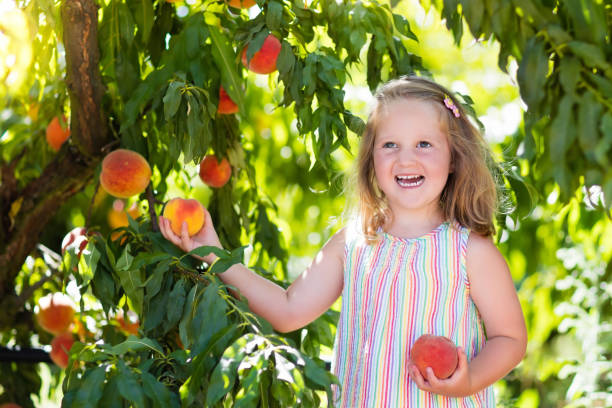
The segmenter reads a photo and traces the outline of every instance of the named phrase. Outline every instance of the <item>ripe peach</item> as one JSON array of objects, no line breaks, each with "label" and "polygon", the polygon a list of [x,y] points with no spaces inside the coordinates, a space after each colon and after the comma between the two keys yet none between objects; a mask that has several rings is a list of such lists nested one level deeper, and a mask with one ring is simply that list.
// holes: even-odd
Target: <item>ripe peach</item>
[{"label": "ripe peach", "polygon": [[437,336],[429,334],[425,334],[418,338],[410,350],[410,359],[418,368],[421,374],[426,378],[426,367],[431,367],[436,377],[440,379],[444,379],[450,377],[455,370],[458,364],[458,355],[457,348],[451,340],[443,336]]},{"label": "ripe peach", "polygon": [[229,96],[223,87],[221,86],[219,90],[219,95],[218,114],[230,114],[237,113],[239,109],[237,105]]},{"label": "ripe peach", "polygon": [[187,222],[189,236],[192,236],[198,233],[204,225],[205,219],[205,212],[204,208],[199,201],[192,199],[172,198],[165,206],[162,215],[170,221],[171,228],[175,234],[180,235],[183,221]]},{"label": "ripe peach", "polygon": [[125,149],[117,149],[106,156],[102,163],[102,170],[100,174],[100,182],[103,188],[110,194],[119,198],[127,198],[142,193],[150,182],[151,174],[151,169],[147,161],[139,153]]},{"label": "ripe peach", "polygon": [[261,48],[256,52],[247,64],[247,52],[248,46],[244,48],[241,57],[243,65],[253,72],[260,74],[268,74],[276,70],[276,62],[281,49],[281,43],[274,35],[269,34],[264,41]]},{"label": "ripe peach", "polygon": [[38,304],[39,310],[36,315],[37,320],[40,326],[49,333],[58,334],[68,330],[73,320],[74,312],[73,303],[69,297],[59,291],[55,293],[46,295],[40,299]]},{"label": "ripe peach", "polygon": [[55,151],[58,151],[63,143],[67,140],[70,135],[70,129],[67,124],[67,121],[65,117],[62,118],[62,124],[56,115],[51,121],[48,125],[46,129],[46,139],[51,148]]},{"label": "ripe peach", "polygon": [[68,366],[69,357],[68,352],[72,346],[74,342],[73,335],[67,331],[63,333],[59,334],[52,340],[51,344],[51,348],[50,357],[52,361],[60,367],[64,369]]},{"label": "ripe peach", "polygon": [[256,4],[255,0],[229,0],[228,3],[231,6],[235,8],[249,8]]},{"label": "ripe peach", "polygon": [[128,226],[129,224],[127,215],[129,214],[134,220],[140,216],[140,210],[136,202],[132,204],[129,209],[125,210],[125,204],[122,200],[116,199],[113,203],[112,209],[109,210],[107,218],[109,226],[113,229],[124,227]]},{"label": "ripe peach", "polygon": [[200,164],[199,173],[201,180],[206,184],[211,187],[219,188],[225,185],[231,177],[231,166],[225,157],[219,162],[217,158],[213,155],[207,155]]}]

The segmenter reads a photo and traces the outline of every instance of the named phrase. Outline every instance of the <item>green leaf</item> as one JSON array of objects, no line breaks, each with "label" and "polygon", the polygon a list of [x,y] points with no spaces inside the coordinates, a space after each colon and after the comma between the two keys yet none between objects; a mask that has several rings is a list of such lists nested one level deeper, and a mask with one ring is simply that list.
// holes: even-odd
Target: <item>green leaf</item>
[{"label": "green leaf", "polygon": [[594,158],[594,151],[600,138],[598,130],[600,117],[603,107],[596,99],[594,95],[588,90],[583,96],[579,104],[578,115],[578,135],[580,144],[586,155],[588,157],[593,160]]},{"label": "green leaf", "polygon": [[214,263],[210,269],[210,273],[215,274],[224,272],[232,266],[236,264],[242,263],[244,258],[244,251],[248,246],[243,246],[233,250],[228,258],[220,258]]},{"label": "green leaf", "polygon": [[128,3],[133,9],[134,18],[136,22],[141,41],[144,45],[148,42],[154,22],[154,12],[152,0],[135,0]]},{"label": "green leaf", "polygon": [[290,44],[286,41],[284,39],[281,43],[281,50],[278,57],[277,62],[277,68],[280,75],[288,74],[292,70],[295,64],[296,59]]},{"label": "green leaf", "polygon": [[117,23],[119,30],[121,39],[125,42],[126,45],[131,46],[133,42],[135,35],[135,26],[133,17],[129,9],[125,3],[117,3],[118,17],[118,23]]},{"label": "green leaf", "polygon": [[72,405],[81,407],[86,406],[96,406],[103,394],[104,382],[106,375],[106,366],[104,365],[85,372],[81,386],[79,387]]},{"label": "green leaf", "polygon": [[611,67],[602,48],[589,43],[578,41],[570,41],[567,45],[573,53],[582,59],[585,65],[592,67],[599,68],[605,71],[609,71]]},{"label": "green leaf", "polygon": [[143,372],[141,375],[144,391],[153,403],[154,407],[164,408],[171,407],[179,407],[178,401],[172,398],[172,393],[164,385],[157,381],[154,376],[147,372]]},{"label": "green leaf", "polygon": [[533,37],[528,40],[523,54],[523,58],[520,63],[518,68],[517,77],[520,88],[520,92],[523,99],[531,111],[537,112],[539,103],[542,101],[546,93],[545,87],[546,79],[548,72],[548,58],[545,52],[545,43],[538,37]]},{"label": "green leaf", "polygon": [[175,285],[171,292],[170,292],[166,317],[164,331],[166,331],[175,326],[179,321],[183,313],[183,309],[187,293],[186,292],[187,281],[184,279],[180,279]]},{"label": "green leaf", "polygon": [[397,30],[403,35],[418,42],[417,36],[411,31],[410,25],[407,19],[402,15],[393,13],[393,18],[394,24]]},{"label": "green leaf", "polygon": [[96,298],[100,300],[105,311],[107,311],[115,305],[114,299],[115,293],[115,282],[110,272],[105,267],[98,267],[91,283],[92,291]]},{"label": "green leaf", "polygon": [[214,335],[228,325],[229,323],[226,313],[227,309],[226,301],[220,296],[219,292],[222,288],[215,282],[211,282],[205,290],[198,297],[190,327],[191,332],[194,339],[192,350],[193,354],[198,354],[203,350],[207,348]]},{"label": "green leaf", "polygon": [[218,401],[232,389],[236,380],[237,368],[240,363],[246,355],[246,346],[254,337],[253,333],[248,333],[238,339],[229,347],[225,350],[218,363],[212,373],[210,383],[206,398],[207,405],[213,405]]},{"label": "green leaf", "polygon": [[582,67],[578,59],[571,57],[566,57],[561,59],[559,70],[559,80],[565,93],[572,94],[575,92],[576,86],[580,78],[580,72]]},{"label": "green leaf", "polygon": [[244,97],[244,93],[242,89],[242,79],[236,68],[236,55],[231,42],[224,33],[214,26],[209,26],[208,28],[212,44],[212,53],[214,58],[214,62],[218,65],[221,76],[221,81],[224,88],[230,97],[238,106],[240,112],[246,112],[246,107]]},{"label": "green leaf", "polygon": [[573,109],[575,101],[571,94],[565,94],[560,102],[557,113],[554,117],[551,124],[550,131],[549,148],[551,161],[564,161],[565,154],[573,143],[576,137],[575,124]]},{"label": "green leaf", "polygon": [[185,84],[179,81],[172,81],[168,87],[165,96],[163,97],[164,109],[164,118],[168,121],[175,115],[179,108],[182,96],[181,89]]},{"label": "green leaf", "polygon": [[147,349],[158,353],[161,357],[165,357],[162,347],[154,340],[149,338],[141,338],[131,335],[126,340],[112,347],[109,351],[118,356],[123,355],[129,352],[136,352]]},{"label": "green leaf", "polygon": [[134,404],[136,408],[143,407],[145,406],[144,401],[144,396],[141,385],[139,383],[135,373],[129,368],[126,365],[122,360],[118,360],[118,366],[119,372],[117,376],[117,388],[122,397]]},{"label": "green leaf", "polygon": [[82,280],[81,286],[87,286],[94,276],[95,276],[98,264],[101,254],[95,245],[88,245],[82,254],[78,264],[78,268],[79,276]]},{"label": "green leaf", "polygon": [[260,50],[266,38],[268,37],[269,33],[267,30],[262,30],[257,33],[254,37],[248,44],[247,52],[246,53],[247,63],[251,63],[250,62],[254,54]]},{"label": "green leaf", "polygon": [[117,261],[115,268],[118,271],[122,271],[130,269],[131,266],[134,258],[130,253],[130,244],[127,244]]},{"label": "green leaf", "polygon": [[474,38],[479,38],[481,33],[481,25],[483,21],[485,9],[485,5],[482,0],[470,0],[468,1],[462,1],[462,7],[463,15],[467,23]]},{"label": "green leaf", "polygon": [[198,291],[199,291],[199,284],[195,284],[192,288],[186,297],[186,302],[184,306],[183,316],[179,324],[179,336],[182,343],[186,349],[190,349],[192,342],[191,329],[190,331],[191,324],[195,310],[194,305],[196,304]]},{"label": "green leaf", "polygon": [[596,148],[594,153],[597,161],[603,166],[609,166],[609,153],[612,149],[612,113],[608,112],[603,115],[599,129],[600,129],[602,136]]},{"label": "green leaf", "polygon": [[162,261],[157,265],[151,274],[147,279],[144,284],[145,288],[145,301],[150,301],[159,291],[165,275],[168,271],[171,263],[174,262],[170,259]]},{"label": "green leaf", "polygon": [[118,382],[119,384],[118,375],[115,375],[109,379],[108,382],[104,388],[104,392],[98,406],[106,408],[123,408],[124,406],[119,389]]},{"label": "green leaf", "polygon": [[274,31],[279,30],[281,26],[283,15],[283,3],[275,1],[268,1],[267,5],[265,17],[266,17],[266,24],[269,30]]}]

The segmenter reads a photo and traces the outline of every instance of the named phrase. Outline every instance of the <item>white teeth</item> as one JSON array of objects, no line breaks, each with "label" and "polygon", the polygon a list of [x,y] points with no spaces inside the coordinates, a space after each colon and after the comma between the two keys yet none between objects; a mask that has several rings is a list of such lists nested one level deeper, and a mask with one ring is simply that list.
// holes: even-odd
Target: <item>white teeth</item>
[{"label": "white teeth", "polygon": [[396,176],[396,180],[399,185],[403,187],[414,187],[419,185],[423,183],[424,177],[419,175],[420,176]]}]

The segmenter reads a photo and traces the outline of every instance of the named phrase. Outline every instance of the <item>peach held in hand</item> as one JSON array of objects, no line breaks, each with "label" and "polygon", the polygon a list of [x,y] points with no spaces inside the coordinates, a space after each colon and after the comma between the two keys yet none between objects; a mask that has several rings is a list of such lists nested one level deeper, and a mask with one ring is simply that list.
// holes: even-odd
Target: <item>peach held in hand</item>
[{"label": "peach held in hand", "polygon": [[431,367],[436,377],[440,379],[444,379],[450,377],[455,370],[458,364],[458,353],[455,344],[449,339],[443,336],[437,336],[429,334],[425,334],[418,338],[410,350],[410,359],[417,367],[422,375],[426,378],[426,367]]},{"label": "peach held in hand", "polygon": [[102,163],[102,170],[100,174],[100,182],[103,188],[111,195],[120,198],[127,198],[142,193],[149,184],[151,176],[151,169],[147,161],[139,153],[125,149],[118,149],[108,154],[104,159]]},{"label": "peach held in hand", "polygon": [[204,225],[205,219],[205,212],[204,208],[199,201],[192,199],[172,198],[166,205],[163,212],[163,216],[169,220],[172,231],[179,236],[181,235],[182,222],[187,222],[189,236],[192,236],[198,233]]}]

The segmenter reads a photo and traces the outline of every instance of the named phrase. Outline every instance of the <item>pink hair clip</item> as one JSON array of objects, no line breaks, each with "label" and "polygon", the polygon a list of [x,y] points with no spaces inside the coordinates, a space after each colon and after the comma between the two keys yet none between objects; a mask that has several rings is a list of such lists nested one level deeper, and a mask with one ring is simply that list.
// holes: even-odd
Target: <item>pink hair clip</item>
[{"label": "pink hair clip", "polygon": [[452,111],[455,117],[458,118],[461,116],[457,107],[452,100],[448,95],[445,95],[444,99],[444,103],[447,108]]}]

